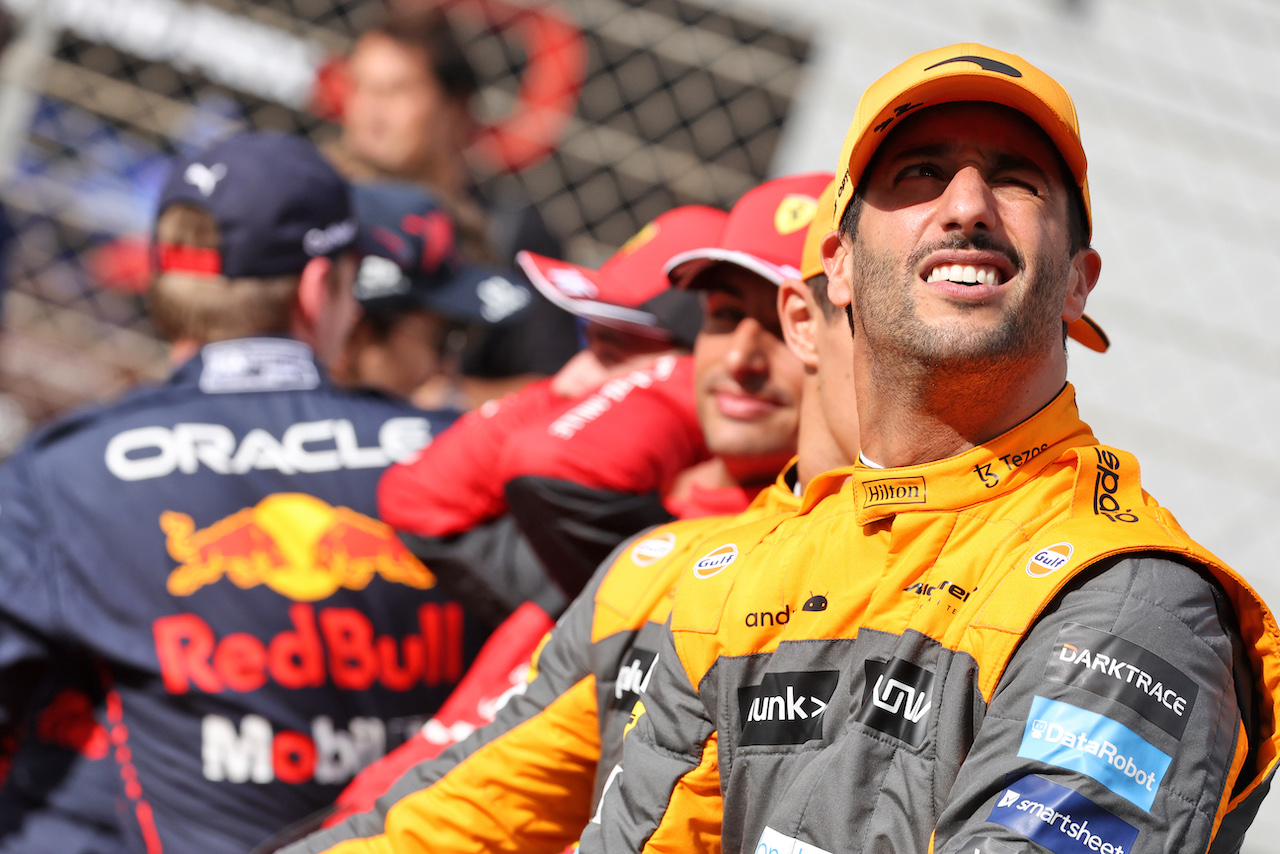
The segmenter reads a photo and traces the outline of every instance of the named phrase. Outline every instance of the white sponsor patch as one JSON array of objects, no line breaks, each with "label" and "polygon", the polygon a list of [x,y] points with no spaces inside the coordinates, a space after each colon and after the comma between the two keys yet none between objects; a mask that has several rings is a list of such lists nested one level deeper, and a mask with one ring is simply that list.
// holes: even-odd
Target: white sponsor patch
[{"label": "white sponsor patch", "polygon": [[735,561],[738,555],[738,550],[735,544],[726,544],[717,548],[698,560],[693,565],[693,573],[696,578],[705,580],[720,574],[725,568]]},{"label": "white sponsor patch", "polygon": [[633,546],[630,555],[631,559],[636,565],[644,567],[649,566],[669,554],[674,548],[676,541],[674,533],[669,532],[641,540]]},{"label": "white sponsor patch", "polygon": [[500,276],[494,275],[477,284],[476,293],[482,304],[481,313],[484,320],[497,323],[528,305],[532,297],[527,289],[519,286]]},{"label": "white sponsor patch", "polygon": [[1074,552],[1074,547],[1071,543],[1061,542],[1042,549],[1035,553],[1029,560],[1026,567],[1026,571],[1029,576],[1037,578],[1045,577],[1062,568],[1068,563]]},{"label": "white sponsor patch", "polygon": [[783,834],[771,828],[766,826],[755,849],[756,854],[831,854],[831,852],[817,846]]},{"label": "white sponsor patch", "polygon": [[207,394],[294,390],[310,390],[319,386],[320,378],[311,350],[301,342],[283,339],[238,339],[207,344],[201,351],[203,365],[199,382],[200,390]]},{"label": "white sponsor patch", "polygon": [[222,162],[209,166],[196,162],[189,165],[184,173],[184,180],[198,189],[203,197],[210,197],[214,191],[218,182],[227,175],[227,167]]}]

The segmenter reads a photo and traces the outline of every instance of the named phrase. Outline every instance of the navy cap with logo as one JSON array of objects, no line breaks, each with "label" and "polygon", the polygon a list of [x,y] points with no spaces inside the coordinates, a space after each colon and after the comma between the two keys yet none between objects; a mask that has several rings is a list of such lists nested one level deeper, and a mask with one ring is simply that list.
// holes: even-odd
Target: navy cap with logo
[{"label": "navy cap with logo", "polygon": [[367,313],[394,313],[411,309],[427,309],[455,320],[497,323],[515,315],[531,303],[532,292],[515,274],[470,264],[461,257],[457,244],[455,222],[434,195],[418,186],[404,183],[379,182],[356,184],[353,194],[356,218],[360,226],[359,247],[365,254],[356,277],[355,294]]},{"label": "navy cap with logo", "polygon": [[157,217],[173,204],[188,204],[203,210],[217,222],[221,249],[158,244],[153,249],[158,271],[219,275],[231,278],[299,273],[313,257],[332,255],[354,245],[357,233],[348,186],[311,142],[299,136],[272,132],[247,131],[233,135],[192,156],[177,161],[160,195]]}]

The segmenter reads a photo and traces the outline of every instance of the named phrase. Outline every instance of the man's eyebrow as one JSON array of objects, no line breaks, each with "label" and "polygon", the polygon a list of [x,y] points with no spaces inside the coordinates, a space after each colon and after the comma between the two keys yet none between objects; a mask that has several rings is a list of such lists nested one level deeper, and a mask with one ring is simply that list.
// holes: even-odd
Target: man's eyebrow
[{"label": "man's eyebrow", "polygon": [[1048,176],[1044,169],[1034,160],[1023,155],[1008,152],[998,155],[991,169],[996,172],[1010,170],[1029,170],[1034,172],[1047,183]]},{"label": "man's eyebrow", "polygon": [[917,145],[905,148],[895,152],[888,152],[887,160],[897,161],[908,159],[941,157],[951,152],[955,146],[947,142],[937,142]]}]

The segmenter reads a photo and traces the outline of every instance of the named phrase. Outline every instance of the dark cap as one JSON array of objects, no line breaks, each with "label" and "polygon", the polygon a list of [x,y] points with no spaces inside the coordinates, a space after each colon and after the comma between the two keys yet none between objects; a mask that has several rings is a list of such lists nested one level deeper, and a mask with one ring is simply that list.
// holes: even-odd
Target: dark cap
[{"label": "dark cap", "polygon": [[458,320],[497,323],[517,314],[531,302],[532,292],[515,274],[465,263],[458,250],[455,222],[433,194],[414,184],[380,182],[356,184],[353,193],[356,216],[360,226],[360,249],[366,253],[357,275],[354,294],[368,313],[391,313],[417,308],[429,310]]},{"label": "dark cap", "polygon": [[218,142],[194,156],[177,161],[161,193],[156,217],[175,203],[189,204],[206,212],[218,224],[221,250],[155,244],[154,255],[158,271],[220,275],[231,278],[299,273],[313,257],[332,255],[354,245],[357,230],[351,207],[348,186],[311,142],[299,136],[280,133],[245,131]]}]

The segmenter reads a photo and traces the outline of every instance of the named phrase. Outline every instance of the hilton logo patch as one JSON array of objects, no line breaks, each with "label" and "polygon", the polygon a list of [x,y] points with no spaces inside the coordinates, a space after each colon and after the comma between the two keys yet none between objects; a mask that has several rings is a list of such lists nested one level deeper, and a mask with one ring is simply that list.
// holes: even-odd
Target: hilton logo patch
[{"label": "hilton logo patch", "polygon": [[696,578],[704,580],[709,579],[719,574],[728,566],[735,561],[738,555],[736,544],[727,544],[717,548],[698,560],[693,565],[693,573]]},{"label": "hilton logo patch", "polygon": [[924,477],[916,477],[892,478],[867,482],[863,484],[865,506],[873,506],[895,504],[926,504],[926,482]]},{"label": "hilton logo patch", "polygon": [[1035,553],[1029,560],[1026,567],[1026,572],[1030,577],[1041,578],[1049,575],[1065,566],[1073,555],[1074,547],[1071,543],[1061,542],[1042,549]]}]

